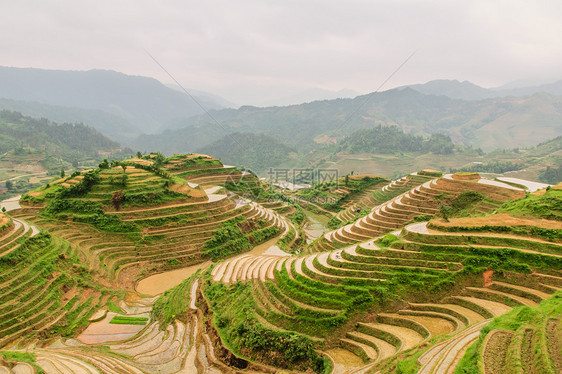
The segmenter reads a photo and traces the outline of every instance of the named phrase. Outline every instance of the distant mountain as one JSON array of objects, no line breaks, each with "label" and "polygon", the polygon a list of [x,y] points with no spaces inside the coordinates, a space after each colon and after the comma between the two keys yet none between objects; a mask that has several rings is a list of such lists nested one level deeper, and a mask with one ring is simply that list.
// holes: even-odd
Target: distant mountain
[{"label": "distant mountain", "polygon": [[355,91],[347,89],[342,89],[337,91],[333,91],[320,88],[310,88],[291,95],[281,97],[265,101],[259,102],[257,106],[263,107],[276,106],[283,106],[296,105],[315,101],[330,100],[341,98],[352,98],[357,96],[360,94]]},{"label": "distant mountain", "polygon": [[441,95],[456,99],[471,100],[479,100],[494,97],[495,95],[492,91],[474,84],[468,81],[461,82],[457,80],[433,80],[424,84],[420,84],[405,86],[427,95]]},{"label": "distant mountain", "polygon": [[[165,123],[173,119],[184,118],[204,113],[200,107],[186,94],[170,88],[152,78],[133,76],[106,70],[74,71],[47,70],[26,68],[0,67],[0,98],[26,102],[33,102],[52,106],[100,111],[119,118],[118,122],[127,123],[134,134],[145,133],[149,134],[161,131]],[[219,109],[223,107],[210,96],[195,98],[207,109]],[[96,120],[87,124],[104,131]]]},{"label": "distant mountain", "polygon": [[[209,102],[214,103],[212,107],[205,109],[213,109],[217,106],[224,108],[236,108],[240,106],[235,104],[220,96],[204,91],[197,90],[190,88],[185,88],[189,93],[195,97],[203,99],[208,103]],[[168,87],[179,92],[185,93],[182,88],[175,84],[166,84],[166,87]]]},{"label": "distant mountain", "polygon": [[536,85],[519,85],[529,81],[519,83],[515,82],[496,88],[484,88],[468,81],[461,82],[457,80],[433,80],[426,83],[404,86],[398,89],[402,89],[407,87],[428,95],[441,95],[456,99],[471,100],[479,100],[491,98],[513,96],[529,96],[538,93],[546,93],[554,95],[562,95],[562,80],[556,82]]},{"label": "distant mountain", "polygon": [[114,140],[125,143],[138,136],[139,132],[132,126],[130,122],[116,115],[105,112],[100,110],[58,106],[39,103],[7,99],[0,99],[0,109],[20,112],[24,114],[38,119],[43,118],[48,118],[53,121],[60,123],[68,122],[88,124],[100,132]]},{"label": "distant mountain", "polygon": [[455,143],[470,145],[488,151],[498,148],[528,147],[562,134],[562,97],[542,93],[520,98],[512,97],[471,100],[452,99],[446,96],[427,95],[408,87],[360,96],[353,99],[337,99],[284,107],[273,107],[261,108],[248,106],[212,112],[213,116],[220,124],[207,116],[196,116],[184,121],[184,128],[138,139],[135,144],[139,149],[148,149],[152,146],[168,153],[192,151],[212,142],[228,133],[237,132],[261,133],[274,137],[284,144],[302,151],[317,147],[314,139],[326,135],[340,140],[357,130],[382,125],[397,125],[407,132],[417,135],[429,135],[438,133],[450,136]]}]

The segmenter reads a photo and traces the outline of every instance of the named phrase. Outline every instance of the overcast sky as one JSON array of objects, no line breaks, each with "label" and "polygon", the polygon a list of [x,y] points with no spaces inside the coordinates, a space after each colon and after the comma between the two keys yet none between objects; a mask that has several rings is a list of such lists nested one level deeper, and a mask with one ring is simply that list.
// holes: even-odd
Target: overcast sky
[{"label": "overcast sky", "polygon": [[287,96],[308,88],[316,87],[332,90],[349,89],[362,93],[372,92],[413,52],[418,51],[383,89],[437,79],[468,80],[488,88],[521,79],[553,80],[562,79],[562,1],[520,0],[503,1],[483,0],[390,1],[268,0],[244,1],[186,0],[155,1],[139,0],[80,0],[37,1],[4,1],[0,15],[0,65],[7,66],[71,70],[110,69],[133,75],[151,76],[167,84],[172,80],[145,54],[146,49],[185,87],[212,92],[238,104],[255,104],[271,98]]}]

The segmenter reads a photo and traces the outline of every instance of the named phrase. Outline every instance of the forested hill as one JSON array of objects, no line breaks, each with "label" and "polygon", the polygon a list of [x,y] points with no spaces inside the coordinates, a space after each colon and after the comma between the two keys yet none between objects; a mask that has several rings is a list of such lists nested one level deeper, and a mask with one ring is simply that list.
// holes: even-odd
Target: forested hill
[{"label": "forested hill", "polygon": [[232,164],[245,167],[255,172],[261,172],[268,168],[278,166],[285,163],[289,160],[291,153],[296,151],[294,149],[283,144],[271,137],[262,134],[240,133],[227,134],[222,138],[198,150],[199,153],[211,154],[220,159],[227,164]]},{"label": "forested hill", "polygon": [[371,153],[386,154],[400,152],[416,152],[442,154],[451,154],[454,150],[455,146],[450,137],[440,134],[433,134],[430,138],[426,138],[405,133],[398,126],[382,126],[380,125],[374,128],[359,130],[353,133],[349,136],[333,147],[337,151],[344,151],[348,153]]},{"label": "forested hill", "polygon": [[71,163],[88,158],[96,160],[111,155],[132,154],[131,149],[122,149],[118,143],[109,139],[95,130],[82,124],[72,124],[68,123],[60,124],[53,123],[46,119],[36,119],[22,115],[21,113],[2,110],[0,114],[0,153],[7,153],[17,155],[23,155],[27,153],[42,153],[46,159],[54,157]]},{"label": "forested hill", "polygon": [[[156,136],[140,138],[136,146],[144,150],[151,144],[158,144],[161,150],[167,152],[178,152],[196,149],[202,144],[208,144],[230,132],[241,132],[262,133],[274,137],[284,144],[302,149],[315,147],[318,139],[326,136],[340,140],[357,130],[382,125],[397,125],[410,134],[427,136],[437,133],[448,135],[455,143],[468,145],[488,151],[499,148],[529,147],[562,134],[562,97],[541,93],[526,97],[507,97],[482,100],[468,100],[454,99],[444,96],[425,95],[410,88],[403,88],[346,99],[329,100],[285,107],[258,108],[245,106],[237,110],[230,109],[213,112],[213,120],[208,116],[200,116],[184,121],[184,129],[171,130]],[[214,119],[221,123],[219,129]]]}]

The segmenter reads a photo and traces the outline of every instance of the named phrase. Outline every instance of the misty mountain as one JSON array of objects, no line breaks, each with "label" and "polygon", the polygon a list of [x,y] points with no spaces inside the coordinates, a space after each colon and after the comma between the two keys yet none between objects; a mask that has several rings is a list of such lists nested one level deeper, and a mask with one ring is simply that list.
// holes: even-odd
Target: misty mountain
[{"label": "misty mountain", "polygon": [[301,151],[305,151],[316,146],[314,139],[324,135],[341,140],[356,130],[383,125],[396,125],[411,134],[427,136],[438,133],[450,136],[455,143],[473,146],[487,151],[499,148],[525,147],[534,145],[562,134],[562,97],[543,93],[521,98],[512,97],[494,98],[482,100],[461,100],[443,96],[425,95],[411,88],[402,88],[360,96],[353,99],[341,99],[321,101],[292,106],[260,108],[249,106],[212,112],[213,119],[206,115],[193,117],[182,122],[184,127],[178,130],[170,130],[161,134],[139,138],[134,145],[144,150],[152,145],[165,152],[193,151],[229,133],[238,132],[263,133]]},{"label": "misty mountain", "polygon": [[[185,93],[169,88],[155,79],[138,76],[132,76],[108,70],[72,71],[49,70],[26,68],[0,67],[0,98],[51,105],[51,106],[99,111],[122,119],[117,121],[119,125],[127,123],[134,134],[145,133],[149,134],[161,131],[165,123],[173,119],[189,117],[203,113],[200,107]],[[206,109],[219,109],[224,107],[208,95],[195,97]],[[99,123],[91,121],[87,124],[104,132]],[[72,118],[73,121],[80,121],[80,118]],[[19,108],[22,112],[27,113],[23,108]]]},{"label": "misty mountain", "polygon": [[433,80],[423,84],[418,84],[405,86],[427,95],[441,95],[456,99],[471,100],[478,100],[495,97],[496,94],[490,90],[479,86],[468,81],[461,82],[457,80]]},{"label": "misty mountain", "polygon": [[89,125],[110,138],[120,142],[126,143],[139,134],[138,130],[133,127],[128,121],[120,117],[100,110],[58,106],[39,103],[7,99],[0,98],[0,109],[5,110],[16,111],[35,118],[47,118],[55,122],[62,123],[81,123]]},{"label": "misty mountain", "polygon": [[433,80],[426,83],[404,86],[398,89],[402,89],[407,87],[427,95],[441,95],[456,99],[471,100],[479,100],[491,98],[513,96],[530,96],[537,93],[548,93],[554,95],[562,95],[562,80],[552,83],[533,85],[526,85],[520,86],[515,82],[512,84],[508,84],[495,88],[484,88],[468,81],[461,82],[457,80]]},{"label": "misty mountain", "polygon": [[333,91],[320,88],[310,88],[291,95],[281,97],[274,99],[261,102],[256,106],[284,106],[295,105],[323,100],[331,100],[341,98],[352,98],[360,95],[355,91],[347,89],[342,89],[337,91]]}]

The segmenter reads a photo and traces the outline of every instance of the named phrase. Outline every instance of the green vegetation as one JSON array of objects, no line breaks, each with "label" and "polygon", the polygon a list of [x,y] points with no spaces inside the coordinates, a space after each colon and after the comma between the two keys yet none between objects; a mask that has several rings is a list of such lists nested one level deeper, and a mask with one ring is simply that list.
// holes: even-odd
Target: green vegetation
[{"label": "green vegetation", "polygon": [[4,359],[15,362],[23,362],[28,364],[32,366],[35,370],[37,374],[45,374],[41,367],[36,364],[36,358],[35,354],[27,352],[9,351],[0,351],[0,355],[4,357]]},{"label": "green vegetation", "polygon": [[554,167],[556,166],[547,166],[547,167],[544,171],[539,174],[539,180],[546,183],[551,184],[557,184],[561,182],[562,182],[562,166]]},{"label": "green vegetation", "polygon": [[466,216],[475,211],[478,203],[483,201],[486,199],[484,195],[478,192],[474,191],[464,191],[454,198],[449,204],[445,204],[440,206],[440,212],[442,216],[446,219],[454,216],[458,217],[462,216]]},{"label": "green vegetation", "polygon": [[544,194],[537,195],[529,194],[522,198],[517,200],[506,202],[499,210],[499,212],[505,212],[517,217],[534,217],[562,221],[562,190],[547,188]]},{"label": "green vegetation", "polygon": [[525,165],[524,163],[518,163],[510,161],[490,161],[492,162],[475,164],[470,166],[459,168],[451,168],[450,171],[451,173],[462,172],[479,172],[501,174],[511,171],[524,169]]},{"label": "green vegetation", "polygon": [[[555,363],[551,361],[548,350],[556,348],[549,348],[550,343],[555,347],[557,343],[548,341],[557,337],[547,335],[546,328],[550,320],[558,318],[562,315],[562,292],[559,291],[548,299],[541,302],[538,307],[520,306],[515,308],[506,314],[496,318],[481,330],[481,334],[478,340],[467,351],[459,363],[454,373],[457,374],[482,372],[483,346],[487,336],[494,330],[508,331],[515,332],[510,339],[509,346],[501,347],[507,351],[504,366],[517,373],[524,373],[531,368],[541,373],[556,373]],[[534,332],[534,336],[529,351],[522,351],[523,336],[530,331]],[[532,357],[522,357],[528,354]]]},{"label": "green vegetation", "polygon": [[290,154],[295,152],[295,150],[283,144],[274,138],[263,134],[245,133],[231,133],[200,149],[200,152],[211,154],[227,163],[239,165],[244,167],[257,173],[262,173],[266,171],[270,168],[278,166],[289,160]]},{"label": "green vegetation", "polygon": [[36,119],[25,116],[17,112],[2,110],[0,114],[0,153],[8,153],[2,156],[2,161],[10,161],[14,163],[36,163],[42,166],[44,170],[50,171],[52,175],[59,175],[62,168],[76,168],[79,164],[90,165],[102,159],[101,152],[108,153],[113,157],[121,159],[133,153],[130,149],[122,150],[118,143],[112,141],[95,130],[82,124],[59,124],[53,123],[44,118]]},{"label": "green vegetation", "polygon": [[304,200],[316,203],[325,209],[335,212],[341,211],[343,205],[350,202],[368,188],[389,181],[385,178],[374,176],[365,176],[359,177],[347,176],[336,180],[332,180],[316,184],[310,188],[302,189],[297,192],[297,196]]},{"label": "green vegetation", "polygon": [[[215,231],[211,239],[206,242],[203,254],[210,257],[215,260],[246,251],[258,244],[265,241],[279,233],[279,228],[272,226],[266,226],[266,221],[250,222],[246,220],[241,216],[240,215],[221,224],[219,228]],[[241,227],[245,227],[247,232],[243,232]]]},{"label": "green vegetation", "polygon": [[148,318],[144,317],[140,317],[122,316],[116,315],[111,319],[109,323],[112,324],[118,324],[137,325],[146,325]]},{"label": "green vegetation", "polygon": [[162,330],[164,329],[177,318],[181,319],[185,318],[185,314],[188,312],[191,298],[190,290],[194,280],[198,274],[196,274],[191,276],[175,287],[166,291],[162,296],[157,299],[152,308],[152,315],[159,323]]},{"label": "green vegetation", "polygon": [[359,130],[353,133],[335,146],[338,151],[345,151],[352,154],[363,153],[376,153],[380,154],[400,152],[429,152],[439,154],[448,154],[452,153],[455,147],[449,136],[438,134],[433,134],[428,140],[422,137],[404,133],[398,126],[382,126],[380,125],[370,129]]},{"label": "green vegetation", "polygon": [[239,283],[229,286],[219,283],[212,283],[207,281],[203,289],[204,295],[208,302],[213,316],[213,324],[219,332],[224,342],[235,352],[252,359],[257,359],[271,365],[279,367],[300,370],[311,368],[318,373],[323,373],[328,365],[327,361],[314,351],[314,343],[308,338],[293,332],[276,331],[265,326],[257,321],[254,310],[255,303],[250,285]]}]

